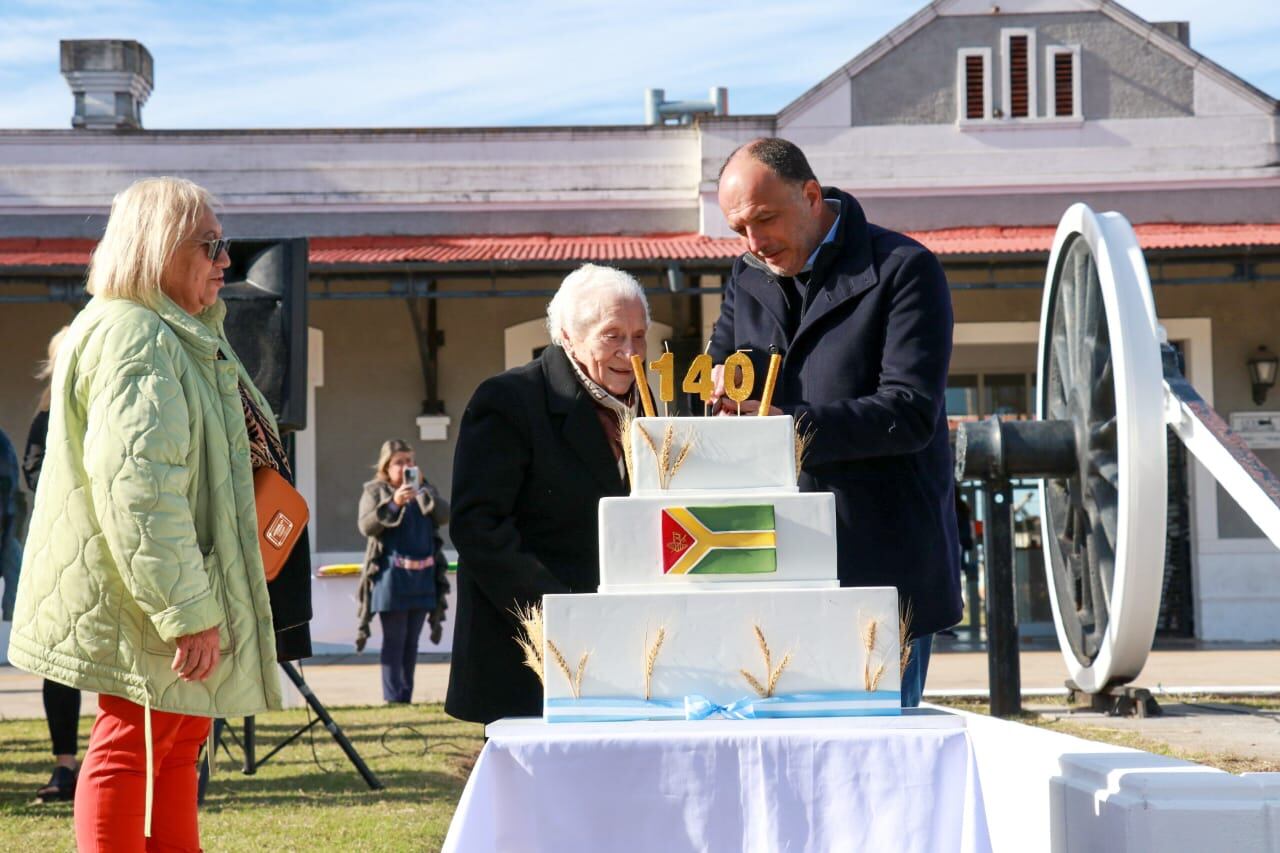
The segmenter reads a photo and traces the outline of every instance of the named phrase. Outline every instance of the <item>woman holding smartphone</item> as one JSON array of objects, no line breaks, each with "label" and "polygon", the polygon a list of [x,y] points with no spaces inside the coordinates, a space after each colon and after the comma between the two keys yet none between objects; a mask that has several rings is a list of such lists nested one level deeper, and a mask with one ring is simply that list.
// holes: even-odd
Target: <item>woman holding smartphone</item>
[{"label": "woman holding smartphone", "polygon": [[439,642],[449,586],[438,528],[448,522],[448,504],[420,474],[411,445],[396,438],[383,443],[375,469],[375,478],[364,485],[358,512],[358,530],[369,539],[360,584],[359,625],[355,647],[362,650],[368,637],[372,613],[378,614],[382,630],[381,667],[384,700],[389,703],[411,703],[419,639],[425,622],[431,621],[433,643]]}]

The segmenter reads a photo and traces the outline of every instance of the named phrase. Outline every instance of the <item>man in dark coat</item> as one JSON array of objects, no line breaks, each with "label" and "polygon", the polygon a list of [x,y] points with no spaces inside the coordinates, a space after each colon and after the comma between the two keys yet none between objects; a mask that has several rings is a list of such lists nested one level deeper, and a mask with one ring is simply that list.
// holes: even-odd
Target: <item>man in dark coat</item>
[{"label": "man in dark coat", "polygon": [[542,712],[542,687],[516,644],[517,622],[512,609],[540,603],[546,593],[595,593],[599,585],[598,504],[602,497],[627,495],[617,434],[617,410],[630,387],[629,353],[643,352],[648,316],[641,287],[622,272],[587,266],[570,277],[628,279],[622,297],[584,296],[569,292],[570,278],[561,289],[565,303],[601,303],[606,325],[610,298],[634,308],[630,333],[621,335],[611,327],[597,329],[601,359],[591,358],[586,345],[573,362],[568,341],[548,346],[537,360],[484,381],[463,413],[455,455],[451,536],[459,553],[458,602],[446,712],[461,719],[485,723],[507,716],[539,716]]},{"label": "man in dark coat", "polygon": [[[949,291],[941,265],[927,249],[905,236],[868,223],[858,202],[848,193],[820,186],[799,147],[782,139],[758,139],[739,148],[720,172],[719,202],[731,228],[747,239],[749,251],[736,261],[712,337],[711,352],[717,364],[737,350],[747,350],[758,376],[764,377],[771,348],[783,355],[774,401],[777,413],[791,414],[812,437],[800,480],[802,491],[833,491],[837,506],[839,578],[842,586],[895,586],[911,616],[912,662],[903,680],[903,704],[918,705],[934,633],[959,622],[961,606],[952,467],[944,398],[952,341],[953,317]],[[742,414],[757,412],[759,401],[746,401]]]}]

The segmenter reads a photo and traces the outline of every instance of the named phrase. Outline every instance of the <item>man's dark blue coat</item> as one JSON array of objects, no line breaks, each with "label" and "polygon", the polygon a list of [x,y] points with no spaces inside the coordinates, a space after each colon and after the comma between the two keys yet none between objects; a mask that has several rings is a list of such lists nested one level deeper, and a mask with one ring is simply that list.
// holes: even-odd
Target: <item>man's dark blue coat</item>
[{"label": "man's dark blue coat", "polygon": [[838,574],[842,586],[896,586],[912,614],[911,636],[916,637],[954,625],[961,617],[957,528],[954,509],[954,486],[944,396],[952,343],[953,317],[950,295],[943,270],[932,253],[906,236],[869,224],[858,202],[850,195],[827,187],[823,196],[840,202],[840,226],[835,240],[824,245],[816,258],[799,327],[788,340],[785,297],[777,278],[747,254],[735,263],[712,339],[711,352],[717,364],[736,350],[749,350],[758,377],[764,377],[771,346],[784,356],[773,403],[796,418],[801,428],[814,431],[799,483],[803,491],[829,491],[835,494],[838,530]]}]

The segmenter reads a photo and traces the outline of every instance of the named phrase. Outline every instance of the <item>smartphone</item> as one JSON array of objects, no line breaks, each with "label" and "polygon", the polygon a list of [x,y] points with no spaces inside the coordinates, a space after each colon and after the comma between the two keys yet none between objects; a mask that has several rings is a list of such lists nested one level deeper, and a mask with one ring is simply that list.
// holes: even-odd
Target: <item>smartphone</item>
[{"label": "smartphone", "polygon": [[419,469],[415,466],[409,466],[404,469],[403,476],[403,484],[415,489],[419,488]]}]

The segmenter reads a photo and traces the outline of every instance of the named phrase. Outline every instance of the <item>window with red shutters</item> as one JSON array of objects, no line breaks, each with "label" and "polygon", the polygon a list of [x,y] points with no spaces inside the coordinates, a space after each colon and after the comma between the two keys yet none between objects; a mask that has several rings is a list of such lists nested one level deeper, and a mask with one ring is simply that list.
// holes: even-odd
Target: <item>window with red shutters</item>
[{"label": "window with red shutters", "polygon": [[966,106],[965,115],[967,119],[982,119],[986,116],[984,66],[984,57],[977,55],[967,55],[965,59],[965,102]]},{"label": "window with red shutters", "polygon": [[1028,40],[1025,35],[1014,35],[1009,38],[1009,53],[1010,118],[1024,118],[1029,116],[1029,79]]},{"label": "window with red shutters", "polygon": [[1075,57],[1072,53],[1064,52],[1053,53],[1054,115],[1069,117],[1075,115],[1074,92],[1074,63]]}]

